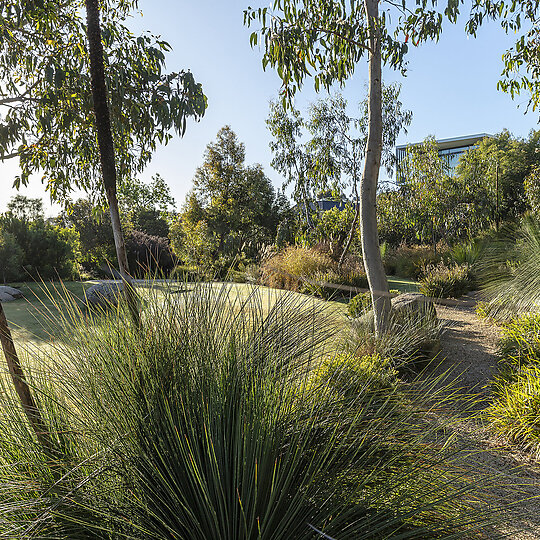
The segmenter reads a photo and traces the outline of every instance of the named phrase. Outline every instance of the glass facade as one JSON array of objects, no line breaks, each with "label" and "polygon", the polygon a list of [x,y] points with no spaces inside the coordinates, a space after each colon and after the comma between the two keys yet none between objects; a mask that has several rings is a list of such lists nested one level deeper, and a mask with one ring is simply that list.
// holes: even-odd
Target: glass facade
[{"label": "glass facade", "polygon": [[[445,159],[448,166],[448,171],[450,175],[454,175],[460,158],[465,152],[474,147],[484,138],[491,135],[483,133],[481,134],[438,140],[435,141],[439,148],[438,153],[441,158]],[[396,147],[396,154],[397,174],[398,178],[400,174],[400,163],[406,156],[408,148],[416,146],[420,143],[408,145],[401,145]]]},{"label": "glass facade", "polygon": [[456,148],[440,150],[439,149],[438,153],[441,158],[445,159],[449,169],[449,174],[453,176],[461,155],[474,146],[473,145]]}]

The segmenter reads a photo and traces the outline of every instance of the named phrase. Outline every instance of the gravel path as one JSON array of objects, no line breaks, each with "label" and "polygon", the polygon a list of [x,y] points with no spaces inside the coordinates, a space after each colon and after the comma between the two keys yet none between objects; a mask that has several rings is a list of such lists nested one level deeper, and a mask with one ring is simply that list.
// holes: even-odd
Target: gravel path
[{"label": "gravel path", "polygon": [[474,305],[475,296],[471,295],[463,303],[452,306],[437,306],[438,317],[447,326],[441,341],[441,362],[434,371],[448,373],[453,385],[465,399],[475,398],[472,416],[469,412],[455,427],[460,442],[465,452],[474,452],[474,462],[479,471],[490,472],[497,476],[496,487],[490,488],[489,496],[493,503],[509,504],[507,525],[502,529],[512,539],[521,540],[540,539],[540,488],[540,463],[524,453],[496,438],[487,428],[482,418],[482,410],[489,404],[490,394],[489,384],[498,369],[496,353],[499,330],[494,324],[479,319],[475,314]]}]

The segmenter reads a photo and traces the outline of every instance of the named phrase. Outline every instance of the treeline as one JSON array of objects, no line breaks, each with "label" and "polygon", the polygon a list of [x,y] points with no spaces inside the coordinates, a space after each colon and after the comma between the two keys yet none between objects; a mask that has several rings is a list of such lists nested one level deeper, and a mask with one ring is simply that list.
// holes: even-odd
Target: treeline
[{"label": "treeline", "polygon": [[462,155],[456,169],[452,175],[445,160],[439,156],[435,140],[429,137],[421,145],[411,148],[400,165],[395,188],[381,193],[378,197],[378,214],[380,239],[394,246],[403,243],[436,245],[440,240],[450,245],[461,240],[474,238],[486,230],[518,219],[526,212],[540,207],[539,183],[540,175],[540,131],[532,130],[526,139],[515,138],[506,130],[494,136],[485,138],[474,148]]},{"label": "treeline", "polygon": [[[287,199],[275,190],[260,165],[245,165],[245,147],[229,126],[220,129],[215,142],[208,144],[203,163],[196,171],[193,188],[189,193],[181,210],[177,212],[169,187],[159,175],[154,176],[151,183],[145,184],[137,180],[119,186],[118,199],[130,270],[135,277],[150,274],[183,277],[187,271],[202,277],[225,277],[233,269],[242,269],[258,260],[263,246],[274,243],[280,224],[290,219],[291,213]],[[11,200],[5,213],[0,216],[0,278],[4,283],[29,279],[73,279],[81,274],[91,277],[109,277],[116,258],[114,241],[108,209],[88,198],[81,198],[68,204],[58,216],[45,219],[42,201],[18,195]]]}]

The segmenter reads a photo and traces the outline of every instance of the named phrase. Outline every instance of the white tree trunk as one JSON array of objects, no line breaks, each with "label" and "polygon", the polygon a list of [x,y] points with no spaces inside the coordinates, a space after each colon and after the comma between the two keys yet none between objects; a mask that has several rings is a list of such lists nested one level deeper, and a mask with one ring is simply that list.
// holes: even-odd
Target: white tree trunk
[{"label": "white tree trunk", "polygon": [[382,149],[382,85],[380,32],[378,26],[378,6],[379,0],[365,0],[365,11],[370,35],[368,109],[368,135],[363,176],[361,182],[360,205],[360,221],[363,258],[373,302],[374,310],[375,331],[378,336],[387,330],[391,306],[388,284],[381,257],[378,236],[376,206],[376,196]]}]

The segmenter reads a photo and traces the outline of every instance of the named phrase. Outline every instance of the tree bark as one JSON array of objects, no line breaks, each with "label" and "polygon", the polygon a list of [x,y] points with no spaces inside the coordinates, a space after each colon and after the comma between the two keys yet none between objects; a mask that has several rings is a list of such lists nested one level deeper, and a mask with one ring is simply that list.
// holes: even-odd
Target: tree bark
[{"label": "tree bark", "polygon": [[378,6],[379,0],[365,0],[364,4],[368,26],[370,47],[369,58],[368,124],[368,134],[363,176],[361,181],[360,214],[361,238],[363,254],[363,258],[373,302],[374,312],[375,331],[377,335],[381,335],[387,330],[391,306],[388,284],[381,257],[378,236],[376,208],[376,196],[382,149],[382,90],[381,47],[378,14]]},{"label": "tree bark", "polygon": [[3,308],[2,302],[0,300],[0,339],[10,374],[16,391],[24,411],[40,445],[47,454],[52,454],[54,449],[49,430],[44,420],[40,410],[34,399],[18,357],[13,340]]},{"label": "tree bark", "polygon": [[109,206],[112,226],[120,274],[124,282],[124,290],[128,306],[134,320],[139,325],[140,317],[137,298],[130,273],[118,206],[117,193],[117,179],[114,147],[112,135],[105,79],[100,23],[99,0],[85,0],[87,16],[87,29],[93,102],[102,173],[103,184]]}]

